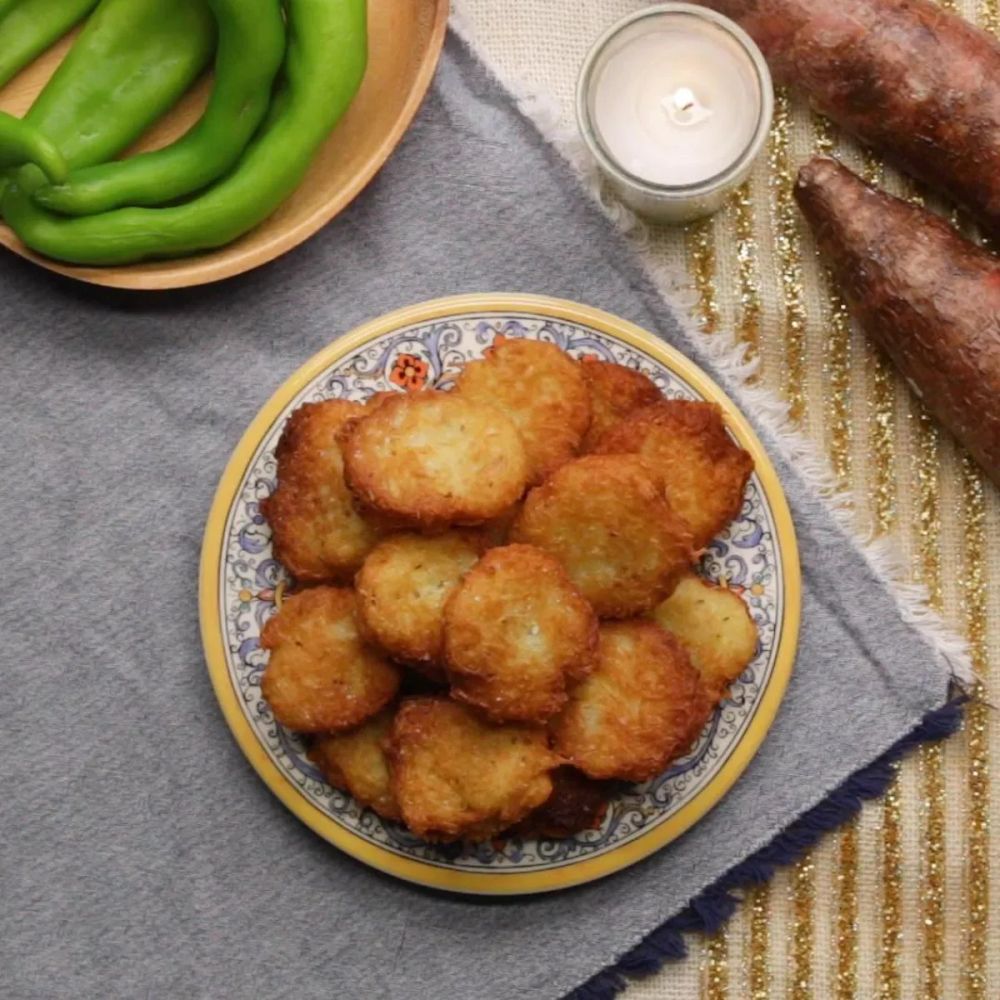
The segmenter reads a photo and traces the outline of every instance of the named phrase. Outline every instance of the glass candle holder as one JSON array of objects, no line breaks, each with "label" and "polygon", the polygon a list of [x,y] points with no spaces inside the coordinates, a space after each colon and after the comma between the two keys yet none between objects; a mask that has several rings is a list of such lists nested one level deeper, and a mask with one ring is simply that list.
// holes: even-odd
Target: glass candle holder
[{"label": "glass candle holder", "polygon": [[640,214],[659,221],[680,224],[712,213],[721,207],[729,193],[746,179],[767,137],[773,112],[773,88],[768,67],[758,47],[738,25],[712,10],[685,3],[667,3],[640,10],[615,24],[598,39],[584,62],[577,87],[577,113],[580,130],[599,167],[622,201]]}]

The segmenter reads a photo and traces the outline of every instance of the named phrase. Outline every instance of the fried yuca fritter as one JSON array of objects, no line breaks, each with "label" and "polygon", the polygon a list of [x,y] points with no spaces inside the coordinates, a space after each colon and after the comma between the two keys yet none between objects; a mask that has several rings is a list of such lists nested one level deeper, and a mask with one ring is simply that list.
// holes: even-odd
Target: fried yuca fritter
[{"label": "fried yuca fritter", "polygon": [[680,581],[671,596],[655,608],[650,617],[670,632],[685,646],[711,697],[716,700],[721,699],[730,685],[743,671],[753,658],[757,647],[758,631],[746,604],[737,593],[708,582],[691,573]]},{"label": "fried yuca fritter", "polygon": [[279,724],[303,733],[321,733],[354,727],[379,711],[395,696],[401,682],[400,670],[362,641],[355,622],[356,602],[354,590],[325,586],[309,589],[286,598],[280,610],[266,624],[261,634],[261,646],[271,652],[260,689]]},{"label": "fried yuca fritter", "polygon": [[495,725],[471,709],[442,697],[425,697],[405,700],[396,715],[390,743],[393,787],[404,821],[412,832],[431,841],[485,840],[520,821],[552,794],[551,771],[562,762],[549,748],[544,729],[522,725]]},{"label": "fried yuca fritter", "polygon": [[586,830],[599,828],[606,814],[609,801],[619,788],[616,782],[592,780],[575,768],[564,765],[552,772],[553,791],[548,800],[526,818],[517,828],[517,832],[524,836],[540,836],[552,838],[564,838]]},{"label": "fried yuca fritter", "polygon": [[669,594],[678,578],[687,570],[692,558],[691,536],[687,526],[664,498],[662,483],[641,458],[629,455],[590,455],[565,464],[543,484],[530,491],[510,535],[512,541],[536,546],[556,557],[567,570],[569,577],[601,617],[622,618],[648,611]]},{"label": "fried yuca fritter", "polygon": [[489,550],[467,574],[449,598],[444,612],[445,661],[453,697],[482,709],[495,721],[544,721],[565,705],[567,681],[583,677],[591,669],[597,638],[597,617],[555,557],[529,545],[511,545]]},{"label": "fried yuca fritter", "polygon": [[467,364],[457,379],[456,390],[464,398],[490,404],[502,410],[514,423],[522,437],[529,462],[529,483],[536,484],[576,454],[590,423],[591,411],[590,395],[580,367],[554,344],[525,339],[508,339],[497,343],[487,357]]},{"label": "fried yuca fritter", "polygon": [[386,819],[400,820],[400,813],[391,785],[391,778],[386,748],[395,714],[390,707],[353,729],[341,733],[323,734],[311,743],[308,755],[316,764],[330,785],[352,795],[361,805],[369,807]]},{"label": "fried yuca fritter", "polygon": [[590,426],[582,442],[581,450],[586,453],[592,451],[603,434],[631,412],[663,399],[658,387],[645,375],[637,370],[620,365],[591,358],[583,358],[579,363],[590,393],[592,414]]},{"label": "fried yuca fritter", "polygon": [[682,400],[664,400],[632,413],[605,434],[594,449],[598,453],[637,453],[649,462],[664,479],[667,497],[673,507],[690,525],[696,550],[703,549],[740,511],[747,482],[753,470],[753,458],[731,439],[726,430],[720,409],[716,404]]},{"label": "fried yuca fritter", "polygon": [[589,777],[640,782],[653,778],[688,749],[711,714],[712,702],[680,642],[653,622],[639,620],[601,624],[597,667],[591,675],[572,690],[568,706],[552,724],[555,749]]},{"label": "fried yuca fritter", "polygon": [[383,400],[358,420],[346,426],[342,435],[346,480],[357,497],[369,507],[421,527],[436,527],[453,523],[477,524],[502,514],[518,500],[525,488],[528,470],[524,447],[512,421],[498,409],[448,392],[424,391],[397,395]]},{"label": "fried yuca fritter", "polygon": [[461,578],[477,562],[484,541],[470,531],[453,531],[431,537],[410,533],[388,537],[369,554],[356,579],[360,619],[363,631],[391,656],[399,660],[427,668],[442,680],[444,675],[436,665],[442,660],[444,604]]},{"label": "fried yuca fritter", "polygon": [[271,526],[275,556],[297,579],[305,582],[346,581],[354,574],[381,534],[380,527],[373,518],[362,513],[344,480],[342,455],[337,436],[344,425],[364,412],[362,405],[344,400],[329,400],[302,404],[289,418],[276,450],[278,472],[276,491],[260,505]]}]

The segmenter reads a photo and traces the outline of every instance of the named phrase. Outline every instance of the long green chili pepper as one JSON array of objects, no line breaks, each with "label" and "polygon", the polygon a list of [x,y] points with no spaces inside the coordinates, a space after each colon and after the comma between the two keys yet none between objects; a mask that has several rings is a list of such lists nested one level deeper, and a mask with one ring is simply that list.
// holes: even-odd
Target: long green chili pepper
[{"label": "long green chili pepper", "polygon": [[51,258],[84,265],[118,265],[150,258],[174,257],[227,244],[267,218],[300,184],[314,156],[357,92],[364,73],[367,53],[365,0],[286,0],[289,40],[285,83],[259,136],[253,141],[232,173],[201,195],[181,205],[158,208],[125,208],[94,216],[67,218],[48,212],[35,203],[25,170],[20,172],[3,196],[3,215],[24,243]]},{"label": "long green chili pepper", "polygon": [[215,22],[204,0],[102,0],[48,84],[44,87],[25,117],[57,145],[72,168],[104,162],[116,156],[175,104],[210,61],[215,46]]},{"label": "long green chili pepper", "polygon": [[126,205],[151,206],[167,203],[202,188],[227,172],[237,161],[267,112],[273,83],[285,53],[285,27],[280,0],[206,0],[217,21],[219,39],[213,90],[204,114],[188,133],[170,146],[121,161],[105,163],[74,171],[66,183],[40,189],[34,196],[43,206],[68,215],[92,215]]},{"label": "long green chili pepper", "polygon": [[97,5],[97,0],[18,0],[14,4],[0,0],[0,87],[80,22]]},{"label": "long green chili pepper", "polygon": [[0,112],[0,168],[18,166],[28,163],[33,163],[43,171],[50,180],[57,183],[65,179],[68,174],[68,167],[57,147],[34,127],[22,119]]}]

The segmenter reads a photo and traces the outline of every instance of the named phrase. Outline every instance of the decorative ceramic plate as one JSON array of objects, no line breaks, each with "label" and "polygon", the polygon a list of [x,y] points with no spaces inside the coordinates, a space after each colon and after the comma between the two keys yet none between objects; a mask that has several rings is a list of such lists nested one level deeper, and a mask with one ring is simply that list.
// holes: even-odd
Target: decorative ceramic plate
[{"label": "decorative ceramic plate", "polygon": [[[227,721],[245,754],[272,791],[312,830],[361,861],[401,878],[441,889],[490,894],[542,892],[594,880],[638,861],[677,838],[719,801],[749,763],[773,721],[791,673],[799,626],[800,582],[796,540],[787,504],[773,467],[751,427],[721,390],[690,361],[649,333],[609,314],[567,302],[530,296],[486,295],[442,299],[395,312],[345,335],[311,359],[278,390],[249,426],[222,477],[207,524],[200,575],[201,622],[209,672]],[[259,690],[266,657],[259,644],[261,628],[280,601],[286,578],[272,553],[269,529],[258,506],[275,486],[274,450],[287,417],[302,401],[332,398],[365,399],[377,391],[448,387],[465,362],[481,356],[498,337],[526,337],[554,342],[575,357],[592,356],[642,369],[669,397],[713,400],[721,405],[732,433],[757,463],[738,519],[708,548],[701,573],[740,592],[759,628],[759,649],[688,755],[657,778],[632,788],[612,802],[601,828],[560,840],[514,838],[472,845],[430,845],[331,788],[307,759],[302,740],[276,723]]]}]

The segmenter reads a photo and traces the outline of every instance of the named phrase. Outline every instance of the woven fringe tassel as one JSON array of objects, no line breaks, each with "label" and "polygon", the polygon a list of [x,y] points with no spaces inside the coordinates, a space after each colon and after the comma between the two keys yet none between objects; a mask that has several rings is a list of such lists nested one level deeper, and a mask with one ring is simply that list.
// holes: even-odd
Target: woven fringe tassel
[{"label": "woven fringe tassel", "polygon": [[806,812],[767,845],[731,869],[691,901],[686,908],[653,931],[636,946],[618,959],[615,965],[600,972],[568,995],[564,1000],[613,1000],[628,984],[628,977],[643,977],[656,972],[667,962],[685,958],[687,951],[683,934],[694,932],[712,933],[719,929],[735,911],[740,899],[733,892],[769,881],[778,866],[788,865],[799,859],[825,834],[842,825],[858,813],[863,801],[878,798],[885,792],[893,777],[895,763],[906,753],[922,743],[944,739],[960,727],[966,697],[962,695],[924,717],[921,723],[869,766],[849,777],[821,802]]}]

